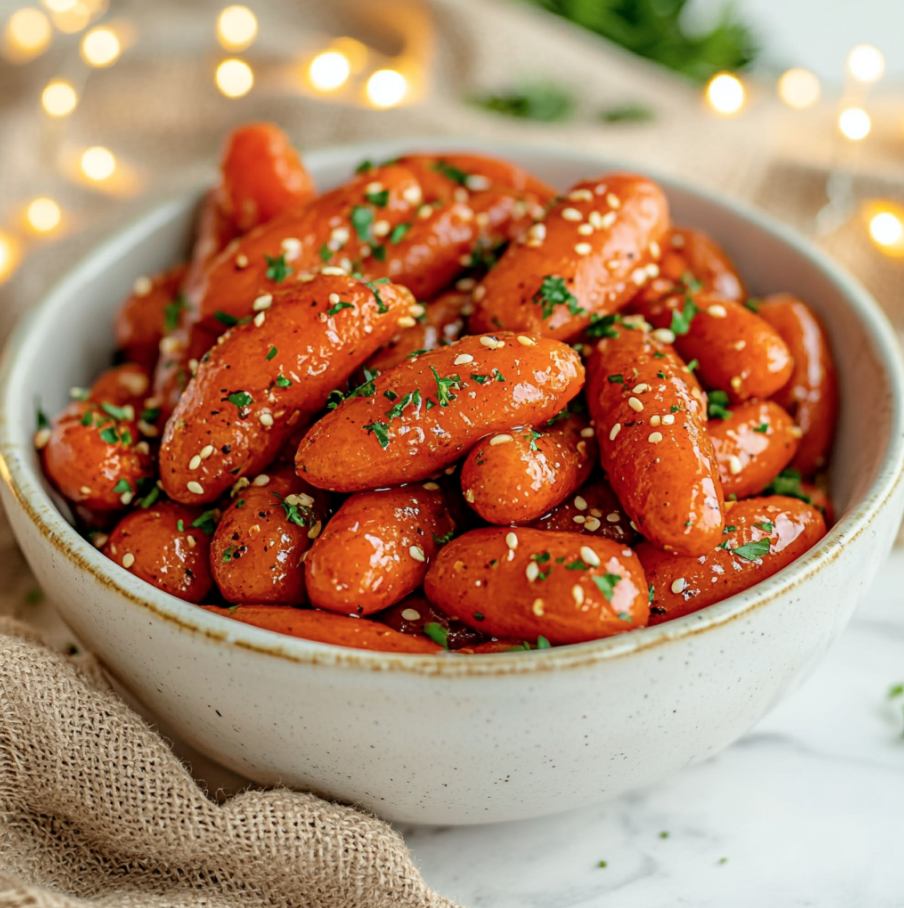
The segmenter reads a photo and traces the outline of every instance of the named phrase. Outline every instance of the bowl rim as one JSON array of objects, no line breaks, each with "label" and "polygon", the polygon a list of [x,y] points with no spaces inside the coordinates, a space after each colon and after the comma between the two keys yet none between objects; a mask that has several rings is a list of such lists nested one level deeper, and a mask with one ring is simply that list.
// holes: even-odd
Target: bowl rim
[{"label": "bowl rim", "polygon": [[[239,648],[301,664],[341,666],[352,669],[450,677],[493,676],[576,669],[687,639],[744,617],[798,587],[835,560],[890,502],[904,475],[904,391],[904,366],[892,326],[882,310],[861,283],[796,231],[747,204],[643,166],[642,172],[671,190],[692,195],[732,216],[752,224],[789,246],[836,287],[860,320],[877,361],[888,379],[893,401],[889,441],[875,478],[860,503],[803,557],[750,589],[674,621],[598,640],[524,653],[500,653],[488,658],[373,652],[289,637],[213,614],[150,586],[102,555],[65,520],[46,491],[39,472],[30,467],[27,454],[32,443],[30,430],[11,424],[12,391],[29,346],[35,343],[33,329],[76,289],[159,224],[164,224],[200,196],[205,187],[182,191],[145,211],[92,249],[59,279],[37,304],[24,312],[6,343],[0,368],[0,474],[16,501],[47,542],[71,563],[92,575],[95,581],[183,631]],[[313,170],[366,157],[396,154],[409,149],[470,151],[518,159],[525,146],[491,140],[417,136],[405,138],[348,143],[305,152],[305,162]],[[604,169],[634,169],[602,153],[537,142],[528,151],[564,163],[593,163]]]}]

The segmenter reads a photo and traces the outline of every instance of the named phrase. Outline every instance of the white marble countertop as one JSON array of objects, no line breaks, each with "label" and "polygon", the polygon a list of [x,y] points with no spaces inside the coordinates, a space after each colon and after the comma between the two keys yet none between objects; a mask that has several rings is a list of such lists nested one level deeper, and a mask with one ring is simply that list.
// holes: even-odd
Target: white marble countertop
[{"label": "white marble countertop", "polygon": [[904,751],[904,696],[896,704],[887,699],[888,687],[904,680],[904,551],[897,550],[881,573],[840,640],[806,683],[741,740],[721,754],[653,787],[595,806],[533,821],[478,827],[400,827],[428,884],[470,908],[711,908],[901,908],[904,904]]}]

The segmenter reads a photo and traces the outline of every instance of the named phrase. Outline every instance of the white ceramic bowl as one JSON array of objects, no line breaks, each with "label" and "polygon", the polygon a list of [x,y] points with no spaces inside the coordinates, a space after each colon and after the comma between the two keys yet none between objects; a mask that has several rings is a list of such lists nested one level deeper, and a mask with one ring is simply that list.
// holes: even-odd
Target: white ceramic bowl
[{"label": "white ceramic bowl", "polygon": [[[75,533],[53,505],[31,444],[36,395],[49,413],[64,407],[70,386],[86,384],[109,361],[113,313],[137,276],[169,266],[186,252],[197,196],[180,198],[159,207],[91,254],[25,318],[5,350],[0,397],[2,498],[22,547],[39,580],[78,636],[96,652],[111,675],[199,751],[256,781],[307,788],[365,806],[390,819],[451,824],[508,820],[555,812],[645,785],[720,750],[742,734],[809,672],[844,626],[886,555],[904,509],[902,399],[904,376],[891,328],[871,298],[856,282],[792,233],[749,209],[664,179],[676,221],[709,230],[731,253],[753,293],[788,290],[809,301],[828,325],[841,375],[842,411],[832,467],[839,521],[824,541],[800,560],[752,590],[674,622],[614,638],[544,651],[473,658],[378,654],[283,637],[208,613],[155,590],[108,560]],[[399,141],[314,152],[306,158],[321,187],[337,184],[365,157],[381,160],[413,148],[471,148],[515,159],[557,187],[612,169],[613,164],[592,155],[465,142]]]}]

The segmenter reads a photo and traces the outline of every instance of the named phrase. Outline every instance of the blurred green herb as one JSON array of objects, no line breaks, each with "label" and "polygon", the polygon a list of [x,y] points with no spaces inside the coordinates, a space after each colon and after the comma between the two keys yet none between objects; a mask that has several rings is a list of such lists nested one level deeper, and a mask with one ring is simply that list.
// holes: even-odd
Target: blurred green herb
[{"label": "blurred green herb", "polygon": [[646,105],[636,102],[629,102],[599,111],[599,119],[607,123],[636,123],[649,122],[655,118],[654,111]]},{"label": "blurred green herb", "polygon": [[483,109],[515,118],[546,122],[556,122],[568,119],[574,111],[575,103],[573,96],[565,89],[552,83],[543,81],[531,81],[498,93],[489,93],[472,97],[471,103]]}]

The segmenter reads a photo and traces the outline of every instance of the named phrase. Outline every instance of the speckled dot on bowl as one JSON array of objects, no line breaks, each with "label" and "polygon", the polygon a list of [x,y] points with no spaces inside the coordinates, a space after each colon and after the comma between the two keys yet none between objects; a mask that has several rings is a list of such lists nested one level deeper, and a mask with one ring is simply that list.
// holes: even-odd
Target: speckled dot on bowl
[{"label": "speckled dot on bowl", "polygon": [[[822,543],[797,562],[750,591],[671,623],[606,640],[550,650],[475,658],[377,654],[286,638],[204,612],[141,583],[81,539],[55,509],[31,445],[36,395],[50,412],[65,406],[69,387],[86,384],[108,361],[112,346],[112,316],[137,275],[163,269],[185,254],[199,194],[163,204],[91,254],[24,319],[7,347],[0,381],[0,491],[17,536],[41,584],[80,638],[96,651],[111,675],[199,750],[256,781],[302,787],[362,805],[392,820],[447,824],[497,821],[543,815],[641,787],[720,750],[741,735],[809,672],[844,626],[890,547],[904,508],[902,398],[904,379],[892,329],[864,289],[796,235],[751,210],[664,179],[676,222],[707,229],[727,248],[755,295],[784,289],[802,296],[821,314],[831,335],[840,373],[842,406],[832,471],[839,522]],[[464,142],[415,141],[366,144],[312,153],[306,158],[320,186],[336,185],[364,158],[384,159],[410,149],[462,147],[513,158],[559,188],[613,168],[611,163],[588,154]]]}]

